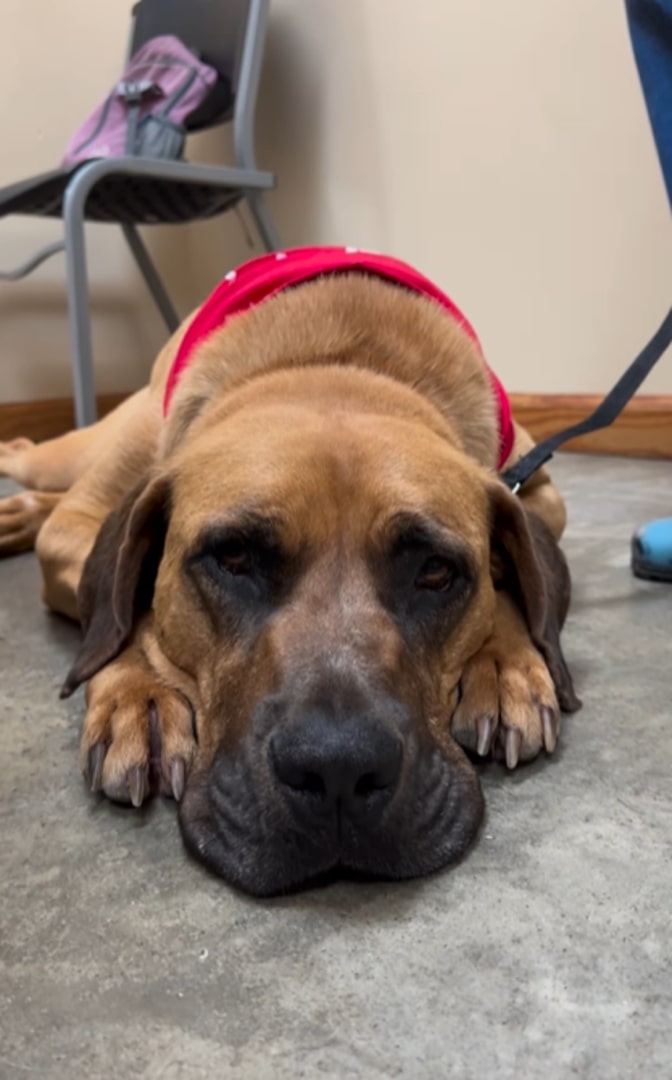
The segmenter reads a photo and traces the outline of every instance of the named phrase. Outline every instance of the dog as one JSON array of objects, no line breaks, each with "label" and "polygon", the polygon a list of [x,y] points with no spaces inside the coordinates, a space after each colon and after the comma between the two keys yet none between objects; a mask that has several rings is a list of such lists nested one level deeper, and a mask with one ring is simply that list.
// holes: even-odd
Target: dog
[{"label": "dog", "polygon": [[400,261],[348,249],[319,248],[265,255],[230,274],[201,309],[184,322],[158,355],[148,384],[93,426],[38,445],[19,439],[0,447],[0,470],[29,490],[0,503],[0,549],[5,554],[36,546],[47,607],[82,623],[83,641],[62,693],[87,683],[81,750],[83,771],[92,790],[137,807],[153,794],[173,795],[186,848],[229,883],[257,896],[277,894],[339,870],[394,880],[424,875],[456,861],[475,839],[484,804],[473,757],[499,757],[510,769],[556,747],[561,713],[579,706],[559,641],[570,598],[569,570],[558,544],[565,524],[565,504],[543,468],[514,496],[497,476],[534,444],[510,415],[505,394],[486,363],[471,324],[436,286]]}]

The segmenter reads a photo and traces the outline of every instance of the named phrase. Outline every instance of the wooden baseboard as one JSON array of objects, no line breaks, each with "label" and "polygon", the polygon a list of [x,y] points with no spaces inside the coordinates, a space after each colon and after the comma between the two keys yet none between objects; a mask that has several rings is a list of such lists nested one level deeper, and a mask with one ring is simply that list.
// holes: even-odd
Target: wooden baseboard
[{"label": "wooden baseboard", "polygon": [[[73,403],[71,399],[50,399],[28,402],[0,403],[0,441],[6,441],[22,436],[38,441],[54,438],[64,434],[75,426]],[[111,411],[129,395],[117,393],[101,395],[97,399],[98,415],[102,416]]]},{"label": "wooden baseboard", "polygon": [[[672,459],[672,396],[637,396],[612,426],[602,431],[571,441],[565,449],[589,453]],[[511,401],[515,417],[537,441],[585,418],[601,400],[597,395],[512,394]],[[75,425],[71,399],[53,399],[40,401],[0,404],[0,442],[23,436],[39,441],[63,434]],[[97,398],[100,417],[110,411],[124,399],[125,394],[106,394]]]},{"label": "wooden baseboard", "polygon": [[[672,459],[672,396],[636,396],[610,427],[573,440],[564,446],[563,450],[586,453],[667,459]],[[515,419],[525,428],[537,442],[588,417],[602,399],[599,395],[511,394],[510,398]]]}]

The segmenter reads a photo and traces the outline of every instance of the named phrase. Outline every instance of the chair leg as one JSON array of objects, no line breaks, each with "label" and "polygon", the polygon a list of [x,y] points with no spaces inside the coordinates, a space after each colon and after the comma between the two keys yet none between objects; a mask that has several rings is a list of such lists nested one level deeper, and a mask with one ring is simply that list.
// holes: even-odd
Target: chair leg
[{"label": "chair leg", "polygon": [[266,251],[271,252],[280,250],[282,246],[281,240],[276,228],[273,218],[261,192],[255,190],[247,189],[245,194],[247,202]]},{"label": "chair leg", "polygon": [[67,287],[72,358],[76,426],[80,428],[95,423],[97,416],[93,377],[90,308],[88,288],[83,214],[78,213],[75,205],[68,206],[66,199],[64,219],[65,235]]},{"label": "chair leg", "polygon": [[134,225],[123,224],[121,228],[130,249],[170,333],[174,332],[180,324],[180,320],[164,285],[142,239]]}]

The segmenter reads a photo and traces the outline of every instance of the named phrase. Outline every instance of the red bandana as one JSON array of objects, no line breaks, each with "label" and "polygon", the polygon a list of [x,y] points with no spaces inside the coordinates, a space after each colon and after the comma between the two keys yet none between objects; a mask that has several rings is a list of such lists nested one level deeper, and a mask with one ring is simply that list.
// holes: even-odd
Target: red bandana
[{"label": "red bandana", "polygon": [[[190,361],[197,346],[213,332],[223,326],[229,317],[241,314],[285,289],[325,275],[355,271],[368,273],[431,298],[441,305],[464,330],[482,352],[476,333],[461,311],[436,285],[405,263],[394,258],[363,251],[356,248],[319,247],[294,249],[284,252],[267,254],[249,261],[229,273],[197,312],[181,342],[167,380],[164,399],[164,415],[168,411],[174,390],[182,372]],[[488,368],[498,410],[500,441],[498,468],[502,467],[512,451],[514,434],[510,402],[503,387],[493,372]]]}]

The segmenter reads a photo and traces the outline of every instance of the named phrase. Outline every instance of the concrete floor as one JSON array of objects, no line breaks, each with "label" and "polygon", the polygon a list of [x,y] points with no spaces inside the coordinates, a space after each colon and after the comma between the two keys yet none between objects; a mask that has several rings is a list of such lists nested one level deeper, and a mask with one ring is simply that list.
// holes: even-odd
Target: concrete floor
[{"label": "concrete floor", "polygon": [[236,894],[185,858],[171,803],[157,803],[146,813],[128,812],[88,797],[79,779],[76,756],[82,697],[60,704],[56,693],[77,642],[77,631],[40,610],[36,561],[29,555],[0,565],[0,647],[2,663],[0,750],[0,1078],[142,1078],[148,1080],[343,1078],[623,1078],[672,1076],[672,812],[671,623],[672,587],[634,582],[628,568],[630,532],[636,523],[672,510],[672,466],[575,457],[558,458],[554,473],[570,504],[571,524],[566,544],[575,579],[575,602],[564,642],[585,708],[565,722],[559,753],[510,775],[492,764],[483,773],[489,815],[479,843],[459,868],[424,881],[400,885],[341,884],[273,902],[256,902]]}]

